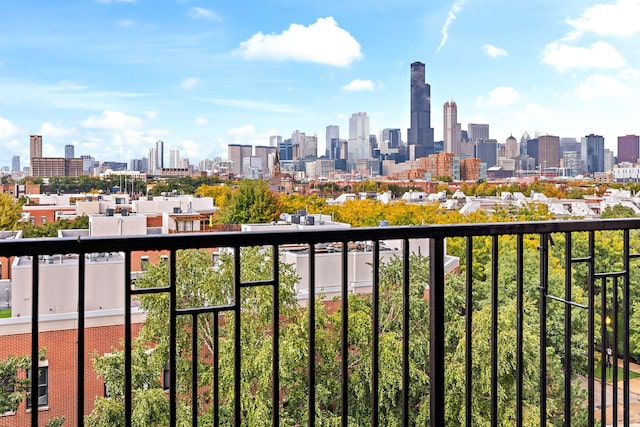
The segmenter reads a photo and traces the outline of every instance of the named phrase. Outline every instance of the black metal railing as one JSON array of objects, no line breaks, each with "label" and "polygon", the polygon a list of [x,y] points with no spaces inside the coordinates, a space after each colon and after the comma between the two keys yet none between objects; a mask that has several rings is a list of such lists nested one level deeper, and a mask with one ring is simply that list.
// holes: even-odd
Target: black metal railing
[{"label": "black metal railing", "polygon": [[[638,233],[640,219],[448,225],[283,232],[234,232],[117,238],[29,239],[0,242],[0,256],[34,257],[56,254],[79,254],[77,355],[86,354],[85,331],[85,255],[100,252],[122,252],[125,260],[124,344],[125,370],[124,402],[126,426],[132,422],[132,299],[145,294],[169,294],[169,425],[177,425],[177,357],[178,318],[185,316],[192,318],[191,424],[198,425],[198,366],[198,317],[232,313],[234,336],[234,363],[233,396],[220,396],[219,347],[214,344],[212,402],[213,424],[242,425],[245,414],[241,405],[241,291],[246,288],[271,287],[273,301],[279,301],[279,253],[284,245],[306,245],[309,256],[309,290],[316,287],[316,243],[341,242],[342,256],[335,266],[343,272],[340,285],[341,325],[350,325],[348,257],[349,242],[371,242],[372,289],[371,294],[371,425],[379,425],[381,366],[379,349],[381,241],[402,240],[402,289],[400,422],[407,427],[416,408],[410,405],[411,376],[410,271],[410,241],[429,238],[429,337],[428,388],[419,391],[429,397],[429,418],[432,427],[452,424],[446,409],[451,398],[463,401],[464,414],[456,419],[457,424],[474,425],[473,401],[479,379],[473,368],[476,348],[473,337],[478,307],[473,294],[479,283],[487,283],[490,307],[490,364],[484,368],[490,377],[489,410],[483,415],[489,425],[499,425],[500,409],[500,352],[507,349],[499,343],[501,307],[507,297],[499,294],[505,288],[515,293],[515,358],[512,369],[515,382],[513,397],[513,421],[520,427],[525,421],[525,397],[526,367],[525,352],[524,319],[532,308],[524,304],[527,297],[538,292],[539,336],[538,397],[540,425],[547,425],[551,416],[570,426],[576,410],[574,380],[579,373],[585,376],[586,425],[604,424],[609,406],[613,423],[630,424],[630,327],[631,297],[640,289],[631,264],[640,257]],[[176,293],[176,259],[179,249],[229,247],[234,254],[233,301],[223,305],[181,308]],[[464,324],[464,396],[450,394],[447,384],[448,317],[445,293],[450,274],[445,269],[445,252],[448,242],[456,242],[461,268],[457,273],[463,282],[464,296],[461,311]],[[150,288],[132,287],[132,252],[168,250],[170,278],[167,286]],[[272,304],[272,379],[270,425],[279,426],[282,406],[279,303]],[[273,260],[271,279],[257,282],[241,282],[241,247],[262,246],[269,248]],[[351,345],[348,327],[342,327],[339,348],[341,393],[335,398],[341,425],[348,426],[350,405],[348,353]],[[549,349],[559,340],[562,348],[563,404],[559,413],[551,414],[547,405],[549,381]],[[307,364],[308,418],[297,420],[298,425],[317,425],[316,368],[316,330],[309,326]],[[39,262],[32,262],[31,371],[37,373],[39,342]],[[81,355],[77,362],[77,413],[69,419],[81,426],[85,421],[85,362]],[[305,309],[309,325],[315,325],[317,294],[309,291]],[[550,260],[555,268],[562,267],[563,295],[555,295],[559,283],[550,284]],[[600,245],[600,237],[612,232],[622,244],[622,252]],[[221,419],[220,399],[233,400],[231,419]],[[607,383],[603,379],[608,375],[604,360],[613,360],[611,398],[607,400]],[[579,355],[572,339],[579,332],[587,335]],[[478,259],[478,248],[490,245],[487,262]],[[219,321],[212,322],[214,342],[219,339]],[[515,250],[504,254],[505,239],[514,244]],[[30,414],[32,426],[39,425],[38,410]],[[596,404],[596,387],[601,391],[599,420]],[[586,323],[586,331],[576,331],[577,318]],[[31,395],[38,395],[37,381],[31,382]],[[608,352],[609,327],[615,343]],[[549,318],[563,318],[561,328]],[[615,367],[622,361],[622,379]],[[617,414],[620,398],[622,402],[622,414]],[[501,276],[503,269],[509,269],[507,278]],[[532,281],[531,268],[538,274]]]}]

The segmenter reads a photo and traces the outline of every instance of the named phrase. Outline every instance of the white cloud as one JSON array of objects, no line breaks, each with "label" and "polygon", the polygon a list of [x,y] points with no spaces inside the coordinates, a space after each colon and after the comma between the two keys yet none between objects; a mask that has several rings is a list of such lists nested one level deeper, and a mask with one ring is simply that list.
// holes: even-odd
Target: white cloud
[{"label": "white cloud", "polygon": [[525,106],[525,110],[527,115],[529,116],[534,115],[542,115],[546,113],[547,111],[544,107],[538,104],[530,103]]},{"label": "white cloud", "polygon": [[217,105],[228,106],[247,109],[280,113],[292,113],[300,110],[289,105],[269,103],[258,101],[234,99],[228,99],[214,98],[212,99],[204,99],[203,101]]},{"label": "white cloud", "polygon": [[58,127],[51,123],[47,122],[42,124],[39,134],[43,135],[43,137],[60,137],[70,135],[73,131],[73,129],[67,129],[60,127]]},{"label": "white cloud", "polygon": [[506,107],[513,104],[517,102],[519,95],[517,90],[511,87],[505,86],[501,86],[496,88],[490,92],[486,102],[482,96],[477,99],[476,105],[479,107]]},{"label": "white cloud", "polygon": [[461,11],[464,4],[466,0],[457,0],[454,4],[449,12],[446,20],[441,30],[442,38],[440,43],[436,51],[437,54],[445,44],[448,38],[448,31],[449,27],[457,17],[457,14]]},{"label": "white cloud", "polygon": [[101,116],[97,117],[95,116],[91,116],[82,122],[82,126],[87,128],[112,130],[133,129],[141,127],[143,125],[143,121],[136,117],[127,115],[121,112],[115,111],[104,111]]},{"label": "white cloud", "polygon": [[97,0],[98,3],[108,4],[115,3],[135,3],[136,0]]},{"label": "white cloud", "polygon": [[199,7],[191,7],[187,12],[187,16],[193,19],[203,19],[212,21],[216,22],[220,22],[223,20],[222,17],[212,10]]},{"label": "white cloud", "polygon": [[145,112],[146,119],[147,118],[152,120],[157,118],[158,116],[158,115],[157,111],[149,111]]},{"label": "white cloud", "polygon": [[622,70],[621,70],[620,74],[619,72],[620,77],[625,79],[636,80],[640,78],[640,70],[638,70],[631,68],[627,68]]},{"label": "white cloud", "polygon": [[194,124],[199,125],[205,125],[209,123],[208,119],[205,117],[199,116],[201,117],[196,117],[194,121]]},{"label": "white cloud", "polygon": [[543,62],[553,66],[562,71],[574,68],[599,68],[610,69],[619,68],[625,65],[626,61],[613,46],[603,41],[594,42],[590,47],[580,47],[563,44],[556,41],[546,45],[543,54]]},{"label": "white cloud", "polygon": [[371,91],[375,89],[374,83],[370,80],[365,80],[355,79],[342,87],[342,90],[351,92],[358,91]]},{"label": "white cloud", "polygon": [[181,87],[185,90],[190,90],[194,88],[200,83],[200,79],[191,77],[192,78],[187,78],[182,81],[181,83]]},{"label": "white cloud", "polygon": [[482,47],[482,51],[487,55],[491,57],[495,58],[499,56],[506,56],[507,54],[506,50],[503,49],[499,47],[494,46],[490,44],[486,44]]},{"label": "white cloud", "polygon": [[123,19],[116,21],[116,26],[124,28],[132,27],[135,25],[135,21],[128,19]]},{"label": "white cloud", "polygon": [[566,38],[570,40],[574,40],[586,33],[591,32],[601,36],[615,35],[616,36],[629,36],[634,34],[640,32],[640,1],[636,0],[618,0],[616,3],[596,4],[586,9],[581,16],[575,19],[567,19],[567,23],[573,27],[573,31],[568,34]]},{"label": "white cloud", "polygon": [[0,139],[6,139],[10,138],[14,136],[18,133],[18,128],[12,123],[8,120],[0,116]]},{"label": "white cloud", "polygon": [[280,34],[273,34],[265,35],[261,32],[253,35],[250,39],[242,42],[234,52],[246,59],[254,59],[276,61],[293,60],[291,61],[320,63],[335,66],[347,66],[362,57],[361,47],[357,40],[347,31],[339,27],[333,17],[319,18],[320,19],[307,27],[297,24],[291,24],[289,28]]},{"label": "white cloud", "polygon": [[617,97],[628,93],[628,88],[614,78],[602,75],[597,74],[587,77],[583,83],[574,91],[574,95],[584,101],[591,101],[601,97]]},{"label": "white cloud", "polygon": [[228,129],[226,133],[229,135],[236,136],[244,137],[248,136],[252,136],[256,134],[256,129],[252,124],[248,124],[240,127]]}]

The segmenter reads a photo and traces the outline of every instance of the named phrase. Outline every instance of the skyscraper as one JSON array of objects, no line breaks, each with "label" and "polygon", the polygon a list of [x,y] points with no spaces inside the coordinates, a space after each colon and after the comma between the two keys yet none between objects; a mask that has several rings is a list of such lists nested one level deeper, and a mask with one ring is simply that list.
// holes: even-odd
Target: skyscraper
[{"label": "skyscraper", "polygon": [[478,139],[476,146],[476,157],[486,164],[488,168],[497,165],[497,139]]},{"label": "skyscraper", "polygon": [[479,139],[489,139],[490,137],[489,128],[489,124],[484,124],[468,123],[468,139],[475,143]]},{"label": "skyscraper", "polygon": [[583,166],[586,173],[605,172],[604,137],[597,135],[591,134],[582,138],[582,146],[581,153]]},{"label": "skyscraper", "polygon": [[560,167],[560,138],[557,136],[548,135],[538,136],[538,161],[541,170],[551,167]]},{"label": "skyscraper", "polygon": [[457,104],[453,101],[447,101],[444,105],[443,115],[444,119],[443,127],[444,135],[443,139],[444,143],[444,151],[452,153],[459,157],[461,153],[461,127],[457,120]]},{"label": "skyscraper", "polygon": [[349,148],[353,157],[351,160],[363,159],[364,158],[371,158],[371,152],[369,148],[369,118],[366,112],[359,112],[357,113],[353,113],[349,120]]},{"label": "skyscraper", "polygon": [[169,168],[179,168],[181,163],[180,160],[180,154],[179,150],[180,149],[174,148],[170,150]]},{"label": "skyscraper", "polygon": [[21,171],[20,170],[20,156],[14,155],[12,158],[12,171],[17,172]]},{"label": "skyscraper", "polygon": [[282,136],[278,135],[271,135],[269,139],[270,143],[269,146],[274,147],[278,147],[279,145],[282,141]]},{"label": "skyscraper", "polygon": [[156,154],[156,169],[160,169],[164,168],[164,142],[160,140],[159,139],[156,143],[155,156]]},{"label": "skyscraper", "polygon": [[386,128],[382,130],[382,137],[381,143],[387,141],[389,144],[388,148],[398,148],[401,144],[401,134],[400,129],[394,128]]},{"label": "skyscraper", "polygon": [[30,135],[30,175],[34,176],[33,175],[33,159],[42,157],[42,135]]},{"label": "skyscraper", "polygon": [[430,85],[426,83],[425,72],[425,64],[420,62],[415,62],[411,64],[410,109],[410,127],[408,130],[408,140],[410,159],[413,160],[418,157],[426,156],[431,154],[435,154],[434,139],[434,132],[431,126],[431,108]]},{"label": "skyscraper", "polygon": [[326,128],[326,137],[325,141],[326,145],[326,156],[332,159],[336,159],[339,158],[340,143],[339,136],[339,126],[335,125],[328,125]]},{"label": "skyscraper", "polygon": [[618,136],[618,155],[617,162],[629,162],[633,163],[637,162],[640,155],[640,137],[636,135],[628,135],[624,136]]},{"label": "skyscraper", "polygon": [[68,144],[66,145],[65,146],[65,158],[73,158],[75,157],[74,152],[74,145]]}]

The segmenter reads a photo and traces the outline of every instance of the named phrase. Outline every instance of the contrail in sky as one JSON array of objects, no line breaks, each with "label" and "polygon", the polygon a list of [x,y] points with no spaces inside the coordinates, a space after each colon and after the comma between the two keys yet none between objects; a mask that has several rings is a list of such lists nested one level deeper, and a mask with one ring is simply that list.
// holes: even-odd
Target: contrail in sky
[{"label": "contrail in sky", "polygon": [[440,50],[445,44],[447,40],[448,36],[448,28],[453,22],[456,18],[458,13],[462,10],[462,7],[467,0],[457,0],[453,5],[441,30],[442,35],[442,39],[436,51],[437,54]]}]

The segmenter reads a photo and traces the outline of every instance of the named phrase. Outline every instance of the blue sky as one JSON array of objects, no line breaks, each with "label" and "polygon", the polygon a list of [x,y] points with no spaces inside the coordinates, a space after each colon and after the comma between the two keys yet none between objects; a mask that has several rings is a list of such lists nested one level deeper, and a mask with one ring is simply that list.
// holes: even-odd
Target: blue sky
[{"label": "blue sky", "polygon": [[591,133],[605,135],[606,146],[616,151],[618,135],[639,134],[640,42],[640,0],[595,1],[571,0],[531,0],[527,2],[496,0],[419,1],[415,0],[272,0],[248,1],[138,0],[3,0],[0,18],[0,146],[0,166],[10,165],[12,155],[20,155],[23,167],[28,164],[28,135],[43,134],[45,156],[64,156],[64,144],[75,144],[75,155],[89,154],[102,161],[125,161],[146,156],[156,139],[165,140],[165,152],[177,147],[193,163],[217,156],[226,157],[228,143],[267,145],[269,134],[289,136],[296,129],[316,135],[323,150],[326,125],[340,125],[341,137],[348,138],[348,118],[353,112],[366,111],[371,117],[372,134],[386,127],[406,129],[409,124],[409,66],[412,61],[426,62],[427,80],[432,85],[432,125],[437,139],[442,139],[442,106],[446,100],[455,100],[463,130],[469,122],[490,124],[491,136],[503,142],[511,133],[519,139],[524,131],[578,138]]}]

